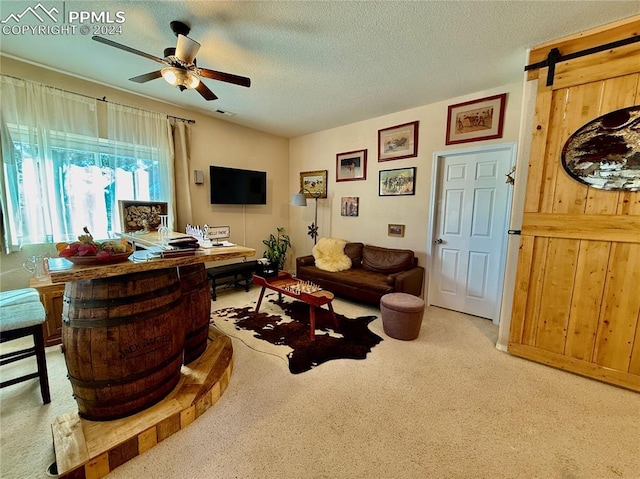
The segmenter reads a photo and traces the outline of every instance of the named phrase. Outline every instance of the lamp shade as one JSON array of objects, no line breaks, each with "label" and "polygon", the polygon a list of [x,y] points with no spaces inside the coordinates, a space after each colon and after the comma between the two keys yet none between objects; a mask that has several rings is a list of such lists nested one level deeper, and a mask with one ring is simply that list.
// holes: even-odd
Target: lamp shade
[{"label": "lamp shade", "polygon": [[307,206],[307,202],[304,193],[293,193],[291,201],[291,205],[296,206]]}]

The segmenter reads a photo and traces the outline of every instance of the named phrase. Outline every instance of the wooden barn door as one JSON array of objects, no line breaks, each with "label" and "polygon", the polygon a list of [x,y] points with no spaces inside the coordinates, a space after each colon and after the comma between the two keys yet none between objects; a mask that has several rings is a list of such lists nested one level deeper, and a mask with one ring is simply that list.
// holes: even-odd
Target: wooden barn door
[{"label": "wooden barn door", "polygon": [[[548,68],[544,67],[529,73],[539,78],[533,134],[508,351],[512,354],[635,390],[640,391],[640,192],[620,192],[595,189],[572,179],[564,170],[561,163],[562,148],[572,133],[591,120],[614,110],[640,104],[640,41],[578,58],[556,63],[552,86],[547,86]],[[640,33],[640,16],[537,48],[531,52],[529,64],[544,60],[552,47],[564,55],[636,36]]]}]

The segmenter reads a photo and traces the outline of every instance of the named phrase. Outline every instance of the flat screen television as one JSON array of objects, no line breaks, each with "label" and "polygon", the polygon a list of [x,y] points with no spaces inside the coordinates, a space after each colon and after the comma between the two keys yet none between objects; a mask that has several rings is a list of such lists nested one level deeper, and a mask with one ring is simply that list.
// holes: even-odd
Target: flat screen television
[{"label": "flat screen television", "polygon": [[210,200],[211,204],[230,204],[263,205],[267,203],[267,195],[266,172],[232,168],[215,166],[210,166]]}]

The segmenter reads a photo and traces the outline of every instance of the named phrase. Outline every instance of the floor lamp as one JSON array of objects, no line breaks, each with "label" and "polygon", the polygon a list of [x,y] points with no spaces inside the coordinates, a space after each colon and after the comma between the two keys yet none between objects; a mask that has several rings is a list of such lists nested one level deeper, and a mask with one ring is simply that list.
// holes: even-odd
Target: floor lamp
[{"label": "floor lamp", "polygon": [[318,205],[318,198],[320,195],[320,193],[316,194],[315,195],[308,190],[303,188],[300,192],[292,194],[291,205],[296,206],[307,206],[307,204],[305,192],[315,199],[315,210],[314,221],[308,228],[308,235],[312,237],[314,241],[314,245],[316,244],[318,233],[317,217]]}]

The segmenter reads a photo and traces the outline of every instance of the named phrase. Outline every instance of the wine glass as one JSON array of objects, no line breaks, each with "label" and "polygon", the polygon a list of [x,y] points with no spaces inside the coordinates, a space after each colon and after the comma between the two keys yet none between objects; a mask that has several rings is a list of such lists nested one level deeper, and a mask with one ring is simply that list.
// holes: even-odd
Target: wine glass
[{"label": "wine glass", "polygon": [[158,233],[160,237],[163,246],[167,246],[169,237],[168,219],[168,215],[159,215],[160,219],[160,225],[158,228]]}]

